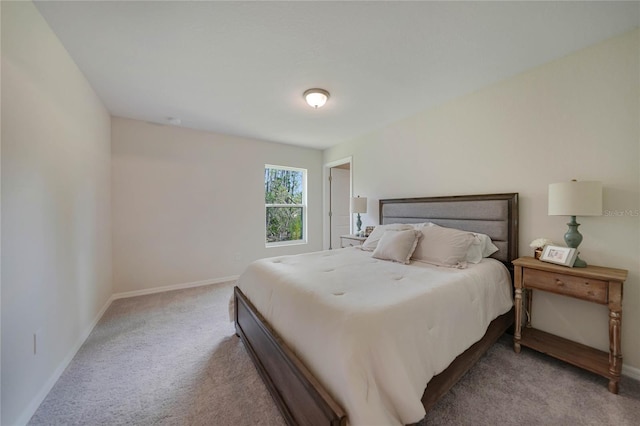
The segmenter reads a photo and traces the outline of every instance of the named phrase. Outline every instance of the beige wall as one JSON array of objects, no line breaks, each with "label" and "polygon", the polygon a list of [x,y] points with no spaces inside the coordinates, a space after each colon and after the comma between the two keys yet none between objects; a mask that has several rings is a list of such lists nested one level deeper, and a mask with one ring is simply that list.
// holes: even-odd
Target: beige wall
[{"label": "beige wall", "polygon": [[[640,320],[640,190],[639,69],[640,32],[636,30],[525,73],[325,151],[324,162],[353,155],[353,192],[369,197],[369,213],[362,218],[365,224],[377,224],[377,199],[381,198],[510,192],[520,192],[520,255],[533,255],[528,243],[536,237],[552,238],[561,244],[568,217],[547,216],[547,184],[573,179],[602,181],[604,186],[604,210],[622,212],[620,216],[586,217],[579,218],[584,239],[581,246],[582,258],[593,264],[629,269],[629,278],[625,286],[622,344],[627,373],[632,372],[628,367],[640,368],[640,334],[636,331]],[[537,292],[534,298],[534,326],[608,351],[608,330],[606,307]]]},{"label": "beige wall", "polygon": [[[60,43],[31,2],[2,2],[2,167],[2,251],[2,354],[2,424],[11,425],[26,422],[85,337],[112,293],[111,275],[110,196],[110,117],[103,105]],[[38,353],[33,354],[33,335],[38,332]]]},{"label": "beige wall", "polygon": [[[258,258],[320,250],[322,245],[321,209],[322,151],[154,124],[121,118],[113,118],[112,125],[113,251],[114,289],[115,293],[147,290],[152,288],[219,279],[240,274],[249,262]],[[264,182],[264,164],[306,168],[308,172],[308,244],[265,249]]]}]

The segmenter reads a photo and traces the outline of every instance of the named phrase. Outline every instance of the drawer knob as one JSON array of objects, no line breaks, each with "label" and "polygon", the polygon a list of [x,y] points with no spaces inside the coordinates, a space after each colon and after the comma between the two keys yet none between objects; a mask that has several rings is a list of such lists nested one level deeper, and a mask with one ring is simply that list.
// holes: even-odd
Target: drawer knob
[{"label": "drawer knob", "polygon": [[560,287],[564,286],[564,282],[560,281],[562,280],[556,279],[556,285]]}]

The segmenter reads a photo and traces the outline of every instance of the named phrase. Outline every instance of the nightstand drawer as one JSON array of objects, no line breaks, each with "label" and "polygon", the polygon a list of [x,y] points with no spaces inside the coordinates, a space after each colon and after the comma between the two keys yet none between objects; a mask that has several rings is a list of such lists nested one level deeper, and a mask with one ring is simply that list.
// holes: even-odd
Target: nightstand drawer
[{"label": "nightstand drawer", "polygon": [[343,235],[339,238],[341,238],[341,248],[359,246],[367,239],[364,237],[360,237],[356,235]]},{"label": "nightstand drawer", "polygon": [[598,303],[604,304],[608,303],[608,282],[600,280],[579,277],[532,269],[524,269],[523,274],[523,281],[525,287],[538,289],[570,296]]}]

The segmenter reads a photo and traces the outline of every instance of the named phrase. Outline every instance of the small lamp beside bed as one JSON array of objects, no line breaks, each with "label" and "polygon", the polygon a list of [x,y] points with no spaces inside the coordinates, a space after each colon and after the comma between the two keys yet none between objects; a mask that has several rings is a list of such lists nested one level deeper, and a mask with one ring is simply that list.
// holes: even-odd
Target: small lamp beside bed
[{"label": "small lamp beside bed", "polygon": [[[564,235],[564,240],[568,247],[577,249],[583,238],[577,228],[581,225],[576,222],[576,216],[602,216],[602,200],[603,196],[602,183],[597,181],[573,181],[550,184],[548,192],[548,215],[557,215],[570,216],[571,220],[568,224],[568,230]],[[573,267],[586,267],[587,263],[578,257],[576,257]]]},{"label": "small lamp beside bed", "polygon": [[362,223],[360,213],[367,213],[367,198],[358,196],[351,198],[351,213],[357,213],[357,223],[356,221],[357,229],[357,235],[362,237],[362,229],[361,231]]}]

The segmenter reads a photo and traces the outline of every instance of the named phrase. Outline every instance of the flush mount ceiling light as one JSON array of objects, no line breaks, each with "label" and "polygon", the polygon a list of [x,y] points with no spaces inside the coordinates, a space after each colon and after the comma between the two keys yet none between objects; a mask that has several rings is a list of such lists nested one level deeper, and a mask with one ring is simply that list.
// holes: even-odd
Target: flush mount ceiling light
[{"label": "flush mount ceiling light", "polygon": [[325,104],[329,97],[329,92],[323,89],[313,88],[305,91],[303,95],[307,103],[312,107],[317,108],[321,107]]}]

